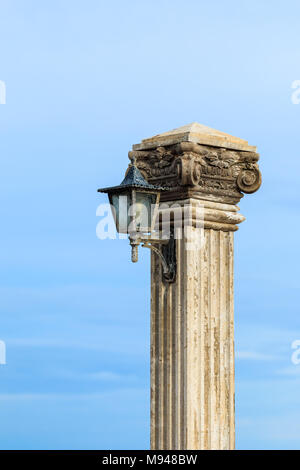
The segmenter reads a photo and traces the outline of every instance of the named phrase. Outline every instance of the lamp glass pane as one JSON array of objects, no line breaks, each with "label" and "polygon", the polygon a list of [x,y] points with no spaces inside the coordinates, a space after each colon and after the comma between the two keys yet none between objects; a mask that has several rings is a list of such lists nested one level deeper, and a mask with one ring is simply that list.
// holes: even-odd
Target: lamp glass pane
[{"label": "lamp glass pane", "polygon": [[117,231],[120,233],[128,233],[128,227],[130,222],[129,209],[131,205],[131,200],[130,193],[115,194],[111,196],[111,202],[115,210],[115,220]]},{"label": "lamp glass pane", "polygon": [[153,194],[144,192],[140,192],[136,191],[136,208],[135,206],[136,213],[136,227],[138,231],[145,232],[149,232],[151,228],[151,224],[157,198],[157,194]]}]

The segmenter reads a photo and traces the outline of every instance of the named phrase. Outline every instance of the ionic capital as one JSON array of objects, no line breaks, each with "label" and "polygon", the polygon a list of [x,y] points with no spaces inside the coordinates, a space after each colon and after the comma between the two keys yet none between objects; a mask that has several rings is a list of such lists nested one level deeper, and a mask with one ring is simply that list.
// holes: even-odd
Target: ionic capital
[{"label": "ionic capital", "polygon": [[129,159],[136,158],[136,163],[143,175],[150,183],[169,188],[163,195],[162,200],[172,200],[185,199],[190,197],[226,203],[235,204],[243,197],[243,193],[252,193],[258,190],[261,184],[261,176],[258,165],[259,156],[255,147],[249,146],[247,142],[194,123],[194,124],[145,140],[140,144],[133,146],[133,150],[129,152]]}]

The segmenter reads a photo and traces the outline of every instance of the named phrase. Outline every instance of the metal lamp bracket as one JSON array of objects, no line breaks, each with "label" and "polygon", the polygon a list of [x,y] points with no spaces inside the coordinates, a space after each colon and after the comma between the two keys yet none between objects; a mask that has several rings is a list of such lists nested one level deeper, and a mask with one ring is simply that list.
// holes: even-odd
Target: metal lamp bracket
[{"label": "metal lamp bracket", "polygon": [[141,247],[148,248],[154,252],[159,258],[161,262],[162,266],[162,275],[164,280],[169,283],[173,283],[176,278],[176,242],[174,236],[174,232],[172,229],[170,233],[170,238],[167,240],[163,240],[147,238],[138,238],[130,237],[130,243],[132,247],[132,261],[135,262],[138,260],[137,249],[138,251],[138,245],[142,243]]}]

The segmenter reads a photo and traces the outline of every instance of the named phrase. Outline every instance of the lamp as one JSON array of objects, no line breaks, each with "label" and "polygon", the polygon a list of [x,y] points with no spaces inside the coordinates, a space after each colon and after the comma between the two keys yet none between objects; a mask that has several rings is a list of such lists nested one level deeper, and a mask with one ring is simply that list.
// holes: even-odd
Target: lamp
[{"label": "lamp", "polygon": [[[169,240],[154,238],[156,234],[154,229],[159,207],[160,193],[169,189],[149,184],[142,175],[136,165],[135,159],[133,159],[121,184],[117,186],[98,189],[98,192],[109,194],[108,196],[117,230],[118,233],[125,233],[129,235],[130,244],[132,248],[131,258],[132,262],[138,262],[138,246],[142,243],[143,247],[149,248],[153,251],[160,257],[163,267],[163,272],[165,279],[169,282],[173,282],[175,278],[176,263],[175,261],[175,245],[172,231]],[[158,249],[157,244],[163,245],[163,250]],[[173,245],[170,250],[170,243]],[[174,256],[169,256],[172,252]]]}]

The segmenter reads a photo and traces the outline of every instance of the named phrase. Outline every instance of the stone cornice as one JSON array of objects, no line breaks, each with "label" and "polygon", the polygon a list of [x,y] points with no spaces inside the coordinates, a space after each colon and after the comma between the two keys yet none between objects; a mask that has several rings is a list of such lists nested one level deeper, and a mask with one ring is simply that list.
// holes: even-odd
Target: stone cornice
[{"label": "stone cornice", "polygon": [[234,231],[238,230],[238,224],[242,223],[246,218],[238,212],[240,208],[235,205],[225,204],[209,201],[193,199],[189,199],[165,202],[160,205],[159,212],[156,225],[156,229],[161,231],[168,230],[171,226],[179,229],[189,227],[210,229],[226,231]]},{"label": "stone cornice", "polygon": [[209,200],[224,203],[235,204],[243,197],[243,193],[252,193],[258,190],[261,184],[261,176],[258,166],[259,155],[255,152],[230,149],[199,144],[192,142],[179,142],[181,143],[165,146],[160,146],[146,150],[134,150],[129,152],[129,159],[135,158],[137,166],[149,183],[166,187],[170,189],[162,194],[162,201],[171,201],[190,198]]},{"label": "stone cornice", "polygon": [[159,146],[167,146],[183,142],[189,142],[216,147],[254,152],[256,152],[256,147],[249,145],[246,140],[239,138],[217,130],[196,122],[195,122],[149,138],[143,139],[141,143],[133,145],[133,150],[147,150],[156,148]]}]

